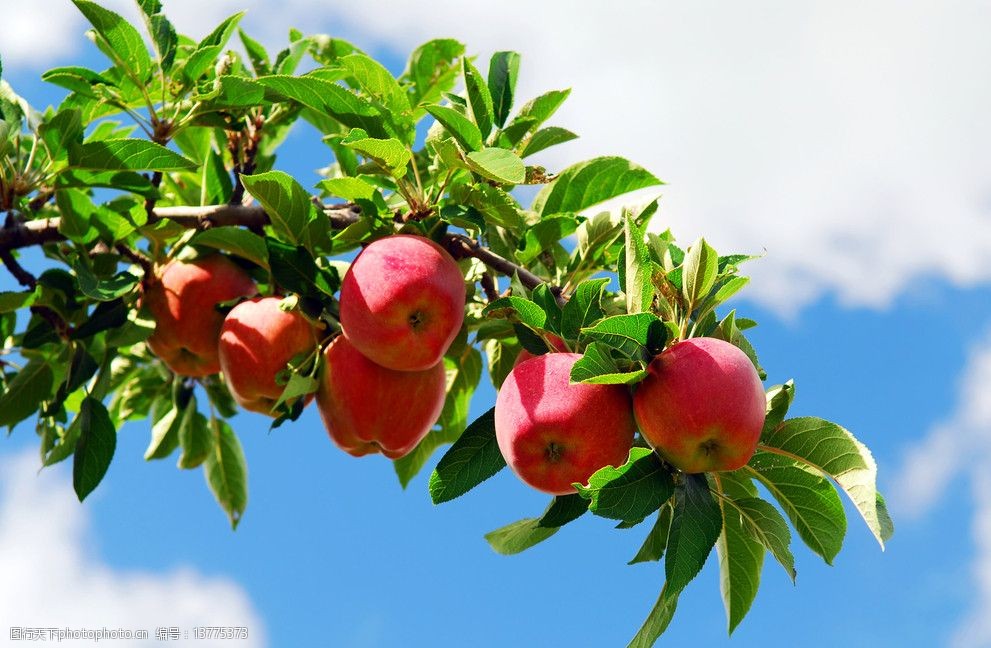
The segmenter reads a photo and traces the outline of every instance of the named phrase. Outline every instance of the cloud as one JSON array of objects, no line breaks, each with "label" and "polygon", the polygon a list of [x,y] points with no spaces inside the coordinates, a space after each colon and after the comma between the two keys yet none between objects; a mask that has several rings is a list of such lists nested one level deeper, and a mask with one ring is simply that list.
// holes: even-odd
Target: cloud
[{"label": "cloud", "polygon": [[[625,154],[668,181],[658,222],[688,241],[703,233],[720,249],[769,253],[750,269],[756,277],[748,294],[783,312],[792,312],[829,293],[846,304],[884,307],[923,278],[939,277],[965,287],[991,281],[991,186],[985,171],[991,164],[991,151],[984,144],[991,136],[991,84],[982,66],[991,56],[991,41],[985,37],[991,6],[976,0],[854,3],[776,2],[618,3],[504,0],[495,10],[448,0],[419,3],[379,0],[328,4],[314,0],[288,0],[278,3],[255,0],[163,0],[181,29],[201,35],[226,14],[247,7],[245,27],[269,42],[281,42],[290,25],[350,38],[368,49],[404,54],[428,37],[455,36],[484,58],[494,49],[516,49],[525,55],[520,78],[524,98],[552,87],[573,86],[573,95],[554,121],[578,132],[583,138],[541,158],[552,169],[597,154]],[[34,3],[16,3],[13,12],[35,12]],[[59,35],[58,43],[81,41],[72,33]],[[45,28],[53,33],[65,22],[61,18]],[[55,37],[38,40],[39,53]]]},{"label": "cloud", "polygon": [[[248,626],[250,639],[237,641],[239,646],[265,646],[264,627],[243,587],[225,578],[207,577],[186,566],[166,573],[119,570],[103,562],[89,547],[87,508],[77,503],[67,474],[61,467],[38,472],[37,454],[29,452],[0,458],[0,575],[0,604],[4,625],[0,630],[6,635],[10,626],[33,628],[143,629],[149,631],[150,641],[136,641],[127,645],[156,645],[155,628],[170,625],[191,631],[194,626]],[[79,645],[93,645],[84,640]],[[60,645],[74,645],[63,641]]]},{"label": "cloud", "polygon": [[919,518],[940,501],[954,477],[970,480],[974,504],[972,531],[976,552],[970,571],[974,584],[973,606],[954,634],[953,645],[959,648],[972,648],[991,645],[991,475],[987,470],[991,457],[991,392],[986,388],[991,382],[991,331],[985,339],[973,348],[961,378],[956,409],[946,420],[935,426],[925,438],[908,449],[903,464],[890,490],[894,495],[892,505],[897,514]]}]

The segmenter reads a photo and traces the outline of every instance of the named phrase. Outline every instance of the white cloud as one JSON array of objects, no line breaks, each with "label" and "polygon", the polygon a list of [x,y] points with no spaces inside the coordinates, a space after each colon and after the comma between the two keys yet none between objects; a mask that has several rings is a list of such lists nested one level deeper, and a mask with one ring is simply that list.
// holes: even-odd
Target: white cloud
[{"label": "white cloud", "polygon": [[959,648],[974,648],[991,645],[991,475],[987,471],[991,456],[991,392],[986,388],[991,382],[991,331],[986,338],[972,350],[961,379],[956,410],[945,421],[934,427],[926,438],[910,447],[892,488],[892,506],[898,516],[921,517],[938,503],[954,477],[970,480],[974,502],[972,530],[976,554],[971,564],[970,574],[974,585],[971,608],[953,638],[953,645]]},{"label": "white cloud", "polygon": [[[991,41],[985,37],[991,5],[977,1],[796,2],[620,3],[506,0],[495,9],[449,0],[415,3],[375,0],[331,4],[310,0],[274,3],[261,0],[163,0],[180,28],[200,35],[225,15],[247,7],[246,27],[271,42],[280,42],[291,25],[348,37],[369,49],[388,48],[402,55],[430,36],[454,36],[467,41],[474,52],[513,48],[524,54],[521,82],[524,97],[553,87],[574,86],[572,98],[554,121],[578,131],[583,138],[544,158],[552,167],[601,153],[623,154],[643,164],[669,182],[658,221],[688,241],[703,233],[719,248],[769,252],[766,259],[754,265],[751,295],[787,313],[831,292],[845,303],[884,306],[924,276],[937,276],[966,287],[991,280],[991,266],[983,261],[991,251],[991,186],[988,182],[991,84],[982,67],[991,56]],[[37,11],[24,1],[13,12]],[[79,37],[60,33],[59,44]],[[63,26],[60,18],[46,37]]]},{"label": "white cloud", "polygon": [[[167,572],[122,571],[104,563],[91,549],[86,508],[77,503],[66,473],[62,468],[39,471],[36,453],[28,451],[22,454],[0,458],[0,575],[0,604],[4,625],[0,629],[6,637],[10,626],[33,628],[143,629],[149,631],[150,641],[136,641],[125,645],[155,645],[155,627],[174,626],[191,631],[194,626],[248,626],[250,639],[237,642],[239,646],[265,646],[264,627],[244,589],[230,579],[204,576],[188,566]],[[69,642],[60,645],[94,645],[91,641]],[[197,645],[193,640],[175,645]]]}]

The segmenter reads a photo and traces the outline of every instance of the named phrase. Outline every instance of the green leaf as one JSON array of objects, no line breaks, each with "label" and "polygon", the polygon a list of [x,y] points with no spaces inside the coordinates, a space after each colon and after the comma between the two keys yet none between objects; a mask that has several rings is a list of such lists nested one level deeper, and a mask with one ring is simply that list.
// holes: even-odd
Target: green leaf
[{"label": "green leaf", "polygon": [[666,586],[672,595],[679,594],[700,571],[722,531],[722,519],[719,507],[711,495],[705,477],[697,474],[684,474],[682,483],[675,488],[673,516],[669,535],[665,565]]},{"label": "green leaf", "polygon": [[80,420],[80,435],[76,445],[73,466],[73,486],[79,500],[83,501],[95,488],[103,478],[112,460],[116,447],[117,433],[106,409],[100,401],[91,397],[87,397],[83,400],[78,416]]},{"label": "green leaf", "polygon": [[70,151],[80,146],[82,141],[83,131],[81,112],[77,109],[71,109],[56,113],[51,119],[41,124],[38,129],[46,148],[50,154],[53,163],[60,163],[68,160]]},{"label": "green leaf", "polygon": [[682,293],[688,303],[693,304],[698,304],[707,297],[714,284],[717,272],[718,253],[701,237],[688,250],[684,260]]},{"label": "green leaf", "polygon": [[577,339],[582,329],[591,325],[603,317],[604,312],[600,304],[603,289],[611,281],[607,278],[583,281],[576,287],[568,301],[562,309],[561,330],[562,336],[566,339]]},{"label": "green leaf", "polygon": [[607,317],[598,321],[592,326],[581,329],[582,334],[592,339],[603,343],[618,350],[630,358],[639,358],[650,344],[652,338],[662,333],[663,322],[651,313],[638,313]]},{"label": "green leaf", "polygon": [[410,103],[415,107],[422,103],[434,103],[441,99],[443,93],[452,89],[460,66],[456,65],[457,59],[464,54],[464,45],[453,39],[434,39],[420,46],[411,53],[404,76],[412,83]]},{"label": "green leaf", "polygon": [[266,87],[278,98],[290,99],[317,112],[331,117],[347,128],[361,128],[372,137],[385,138],[395,135],[386,128],[384,119],[380,111],[371,103],[359,97],[340,85],[317,78],[308,76],[298,77],[278,75],[257,78],[256,82]]},{"label": "green leaf", "polygon": [[586,347],[584,355],[572,367],[570,374],[570,382],[575,383],[608,384],[634,384],[641,381],[646,375],[646,371],[642,369],[624,372],[620,371],[615,361],[609,353],[609,348],[599,342],[593,342]]},{"label": "green leaf", "polygon": [[271,73],[271,63],[267,52],[263,45],[250,37],[239,27],[238,34],[256,76],[263,76]]},{"label": "green leaf", "polygon": [[318,183],[322,190],[330,195],[347,201],[351,201],[360,199],[365,200],[371,200],[376,190],[376,187],[363,179],[355,177],[340,177],[338,178],[326,179]]},{"label": "green leaf", "polygon": [[52,370],[44,360],[38,359],[32,359],[6,384],[6,388],[0,395],[0,427],[12,426],[25,419],[36,411],[43,401],[51,396],[54,378]]},{"label": "green leaf", "polygon": [[538,152],[559,144],[567,142],[578,138],[578,135],[567,129],[558,127],[547,127],[536,131],[527,143],[522,152],[521,157],[525,158]]},{"label": "green leaf", "polygon": [[674,485],[670,474],[653,451],[648,448],[633,447],[630,451],[629,460],[620,467],[606,466],[595,472],[589,479],[588,486],[576,484],[579,494],[590,501],[589,510],[602,517],[636,523],[659,509],[662,504],[670,498],[674,490]]},{"label": "green leaf", "polygon": [[627,313],[638,313],[649,312],[654,294],[652,276],[654,264],[651,260],[644,238],[644,232],[634,223],[631,215],[626,213],[624,230],[625,238],[625,247],[624,252],[625,266],[623,276],[624,283],[623,287],[626,297]]},{"label": "green leaf", "polygon": [[571,166],[556,176],[553,182],[543,188],[534,200],[533,209],[543,216],[565,212],[578,212],[629,192],[662,184],[653,174],[623,158],[617,157],[601,157]]},{"label": "green leaf", "polygon": [[521,264],[528,265],[544,251],[554,247],[558,242],[574,233],[578,226],[577,220],[573,215],[552,217],[539,221],[527,229],[521,242],[522,248],[517,250],[516,258]]},{"label": "green leaf", "polygon": [[634,558],[629,561],[629,565],[645,562],[657,562],[663,556],[667,543],[672,516],[673,505],[670,501],[662,505],[658,512],[657,519]]},{"label": "green leaf", "polygon": [[245,12],[240,12],[225,19],[209,34],[201,40],[187,58],[182,69],[183,76],[190,82],[195,82],[209,69],[214,65],[231,36],[237,24],[243,16]]},{"label": "green leaf", "polygon": [[311,217],[312,206],[309,194],[295,179],[282,171],[271,171],[264,173],[240,176],[247,191],[261,203],[269,217],[275,231],[295,246],[303,242],[302,236]]},{"label": "green leaf", "polygon": [[131,170],[143,170],[166,171],[193,169],[199,167],[196,163],[158,144],[146,140],[123,138],[87,142],[76,148],[70,150],[69,159],[71,166],[79,168],[122,171]]},{"label": "green leaf", "polygon": [[570,94],[570,89],[551,91],[537,97],[523,106],[517,115],[501,134],[499,140],[500,145],[515,146],[530,133],[538,129],[560,106]]},{"label": "green leaf", "polygon": [[193,401],[186,409],[182,418],[182,422],[178,430],[178,440],[182,450],[178,462],[178,467],[184,469],[194,468],[202,464],[213,450],[214,437],[205,416],[197,411]]},{"label": "green leaf", "polygon": [[359,129],[355,129],[341,143],[373,161],[394,177],[399,178],[404,176],[411,157],[409,149],[399,140],[395,138],[380,139],[368,137],[364,137],[365,133]]},{"label": "green leaf", "polygon": [[505,124],[512,107],[520,62],[520,54],[510,51],[494,52],[490,62],[488,73],[488,86],[493,106],[493,119],[496,126],[501,127]]},{"label": "green leaf", "polygon": [[94,3],[87,0],[72,0],[76,6],[107,44],[114,54],[115,62],[123,68],[132,72],[136,83],[141,83],[146,80],[152,67],[151,58],[139,32],[121,16]]},{"label": "green leaf", "polygon": [[768,389],[766,393],[766,399],[767,403],[765,420],[762,432],[762,437],[773,432],[784,419],[790,406],[794,399],[795,393],[794,381],[790,380],[781,385],[775,385]]},{"label": "green leaf", "polygon": [[161,3],[157,0],[138,0],[138,4],[141,9],[155,48],[158,54],[161,68],[163,72],[168,73],[174,62],[178,46],[178,36],[174,27],[162,12]]},{"label": "green leaf", "polygon": [[879,515],[876,482],[877,466],[868,448],[841,426],[819,418],[803,417],[788,420],[762,435],[760,446],[762,450],[800,460],[835,480],[847,494],[882,547],[889,534]]},{"label": "green leaf", "polygon": [[522,184],[525,179],[525,166],[521,159],[510,151],[499,148],[484,148],[478,151],[469,152],[466,156],[467,165],[472,171],[490,180],[504,184]]},{"label": "green leaf", "polygon": [[488,87],[480,73],[465,56],[462,60],[462,70],[468,97],[468,104],[473,120],[478,127],[483,138],[487,137],[492,128],[493,122],[493,99]]},{"label": "green leaf", "polygon": [[556,496],[544,514],[538,521],[538,526],[548,528],[558,528],[579,518],[589,510],[589,501],[576,493],[571,495],[562,495]]},{"label": "green leaf", "polygon": [[486,534],[485,538],[489,543],[493,550],[502,555],[514,555],[532,547],[555,534],[561,527],[553,527],[541,526],[539,518],[526,518],[505,526]]},{"label": "green leaf", "polygon": [[[358,84],[365,94],[380,102],[386,107],[389,114],[395,119],[410,112],[410,104],[405,92],[385,67],[373,59],[361,53],[353,53],[339,58],[339,63]],[[412,129],[412,124],[407,117],[400,127]]]},{"label": "green leaf", "polygon": [[760,542],[775,558],[779,562],[794,583],[797,573],[794,567],[794,558],[790,549],[791,534],[786,521],[774,506],[768,502],[758,497],[733,499],[733,505],[750,534]]},{"label": "green leaf", "polygon": [[252,232],[242,228],[233,226],[225,226],[221,227],[213,227],[197,233],[190,241],[190,244],[203,246],[229,252],[241,258],[246,259],[266,269],[269,268],[268,250],[264,238]]},{"label": "green leaf", "polygon": [[841,548],[846,529],[846,518],[839,496],[829,481],[813,468],[789,458],[758,450],[743,470],[760,480],[781,506],[804,542],[829,565]]},{"label": "green leaf", "polygon": [[322,299],[333,296],[339,286],[339,281],[335,271],[319,268],[311,254],[302,246],[293,247],[271,238],[265,239],[273,278],[284,288],[301,296]]},{"label": "green leaf", "polygon": [[[127,322],[129,308],[124,299],[116,299],[111,301],[99,302],[84,322],[79,325],[72,334],[72,339],[82,340],[107,330],[123,327]],[[118,340],[108,335],[107,344],[111,345]]]},{"label": "green leaf", "polygon": [[33,290],[21,292],[0,292],[0,313],[4,313],[13,312],[29,306],[34,303],[37,297],[37,293]]},{"label": "green leaf", "polygon": [[714,308],[726,301],[749,283],[750,279],[748,277],[736,276],[730,278],[724,282],[717,284],[716,290],[711,299],[710,307]]},{"label": "green leaf", "polygon": [[478,184],[469,191],[466,202],[480,212],[487,225],[506,228],[512,231],[517,231],[523,227],[524,221],[518,204],[512,196],[502,189],[486,184]]},{"label": "green leaf", "polygon": [[509,296],[497,299],[486,306],[483,311],[483,315],[491,317],[505,318],[509,319],[508,315],[513,315],[513,319],[533,329],[539,330],[544,329],[547,319],[547,315],[543,309],[535,303],[525,298],[514,296]]},{"label": "green leaf", "polygon": [[171,455],[179,444],[179,429],[187,412],[195,408],[187,408],[180,410],[172,405],[161,418],[154,422],[151,432],[151,438],[149,444],[144,453],[144,460],[149,461],[155,459],[163,459]]},{"label": "green leaf", "polygon": [[672,592],[667,584],[665,584],[654,606],[638,632],[628,645],[628,648],[652,648],[657,640],[666,629],[672,620],[676,610],[678,596],[678,592]]},{"label": "green leaf", "polygon": [[436,504],[452,500],[467,492],[504,468],[506,464],[496,441],[493,408],[482,415],[469,425],[440,461],[430,477],[429,488],[432,501]]},{"label": "green leaf", "polygon": [[232,527],[236,529],[246,507],[248,494],[247,481],[247,468],[240,442],[226,421],[211,417],[210,426],[213,437],[213,448],[203,465],[207,482],[216,499],[229,517]]},{"label": "green leaf", "polygon": [[96,171],[80,169],[65,168],[55,177],[55,185],[58,190],[81,187],[86,188],[99,187],[116,189],[136,193],[146,197],[157,196],[157,191],[151,184],[147,177],[138,173],[130,171]]},{"label": "green leaf", "polygon": [[477,126],[461,113],[449,107],[437,105],[429,105],[424,107],[466,151],[477,151],[483,148],[483,138]]},{"label": "green leaf", "polygon": [[732,633],[748,612],[757,593],[764,556],[764,546],[754,535],[741,513],[731,500],[736,499],[756,499],[757,492],[749,478],[736,476],[732,473],[713,473],[712,479],[724,496],[716,499],[722,518],[722,532],[716,545],[720,569],[720,588],[728,621],[728,633]]}]

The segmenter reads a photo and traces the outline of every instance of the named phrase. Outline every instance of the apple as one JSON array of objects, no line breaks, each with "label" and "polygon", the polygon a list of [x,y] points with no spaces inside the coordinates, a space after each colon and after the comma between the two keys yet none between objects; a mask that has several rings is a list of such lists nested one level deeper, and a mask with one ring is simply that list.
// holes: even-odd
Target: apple
[{"label": "apple", "polygon": [[685,340],[670,347],[651,361],[647,376],[636,388],[633,400],[635,416],[642,435],[657,452],[675,467],[686,473],[737,470],[747,463],[755,451],[765,419],[766,402],[764,389],[754,365],[744,352],[730,343],[719,339],[702,337]]},{"label": "apple", "polygon": [[318,345],[317,333],[313,325],[297,311],[285,311],[280,308],[283,299],[277,297],[262,297],[239,303],[229,313],[223,322],[219,339],[219,361],[228,386],[234,399],[246,410],[272,415],[272,409],[285,388],[276,382],[276,376],[286,368],[288,362],[295,356],[312,353]]},{"label": "apple", "polygon": [[250,275],[222,254],[212,254],[189,262],[172,261],[150,280],[144,291],[142,299],[156,323],[156,330],[146,341],[148,346],[174,373],[185,376],[201,377],[217,373],[220,369],[217,343],[225,315],[216,309],[217,304],[241,297],[251,297],[257,294],[257,288]]},{"label": "apple", "polygon": [[636,430],[628,388],[620,385],[599,385],[570,382],[571,368],[581,355],[573,353],[549,353],[529,359],[515,367],[504,382],[497,396],[495,408],[495,426],[497,443],[507,463],[522,481],[536,489],[554,495],[576,493],[573,483],[585,484],[593,473],[607,465],[620,466],[627,460]]},{"label": "apple", "polygon": [[442,361],[423,371],[396,371],[377,364],[360,352],[347,337],[342,335],[334,339],[324,352],[325,364],[316,399],[322,419],[332,441],[349,454],[357,456],[380,452],[390,459],[397,459],[409,453],[426,435],[441,413],[446,395],[446,373]]},{"label": "apple", "polygon": [[[569,350],[564,340],[557,336],[549,333],[546,340],[548,342],[550,350],[549,352],[568,352]],[[515,367],[523,362],[532,358],[537,357],[524,348],[519,353],[513,365]]]},{"label": "apple", "polygon": [[355,347],[370,359],[386,368],[403,371],[424,371],[438,364],[462,326],[466,294],[463,276],[453,258],[437,244],[423,237],[410,235],[394,235],[374,241],[357,256],[344,277],[340,298],[340,322],[344,333]]}]

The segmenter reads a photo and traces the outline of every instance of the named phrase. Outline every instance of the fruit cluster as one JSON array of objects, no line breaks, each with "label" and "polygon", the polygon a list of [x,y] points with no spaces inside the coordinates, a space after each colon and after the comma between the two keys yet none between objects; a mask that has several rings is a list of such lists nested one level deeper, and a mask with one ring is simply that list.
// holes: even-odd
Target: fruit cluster
[{"label": "fruit cluster", "polygon": [[[355,457],[378,451],[395,460],[411,451],[427,433],[440,414],[445,398],[446,376],[442,358],[462,326],[465,297],[464,279],[456,263],[441,247],[425,238],[400,234],[375,241],[360,253],[343,279],[339,320],[343,331],[323,348],[324,367],[316,394],[318,409],[333,442]],[[172,261],[146,287],[143,300],[156,322],[156,329],[147,346],[176,374],[199,378],[222,371],[232,396],[245,409],[273,416],[286,387],[276,379],[293,359],[313,357],[322,345],[322,332],[299,311],[285,310],[280,297],[257,297],[257,287],[249,275],[226,256],[215,254],[189,262]],[[217,305],[241,299],[224,317]]]},{"label": "fruit cluster", "polygon": [[[581,355],[569,352],[565,341],[551,335],[551,353],[535,356],[524,350],[500,390],[495,407],[496,437],[505,461],[526,484],[555,496],[571,493],[601,467],[625,463],[639,427],[644,440],[677,469],[692,473],[741,468],[754,452],[764,419],[765,397],[759,376],[747,356],[732,344],[710,337],[681,341],[654,358],[632,396],[627,386],[571,383],[571,369]],[[334,443],[356,457],[377,451],[394,460],[407,454],[419,443],[439,417],[444,403],[446,380],[443,357],[462,326],[465,300],[464,280],[456,263],[440,246],[421,236],[397,235],[374,241],[359,254],[343,279],[340,301],[341,334],[326,344],[316,400],[323,421]],[[276,378],[294,358],[314,357],[322,342],[318,329],[297,310],[285,310],[279,297],[256,297],[257,288],[248,274],[224,256],[217,254],[188,263],[171,262],[145,292],[146,302],[158,325],[147,345],[177,374],[199,377],[222,371],[233,397],[244,409],[272,415],[285,389]],[[224,318],[216,304],[241,299]]]}]

